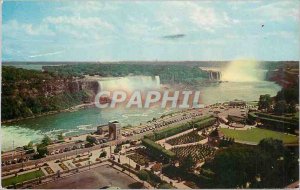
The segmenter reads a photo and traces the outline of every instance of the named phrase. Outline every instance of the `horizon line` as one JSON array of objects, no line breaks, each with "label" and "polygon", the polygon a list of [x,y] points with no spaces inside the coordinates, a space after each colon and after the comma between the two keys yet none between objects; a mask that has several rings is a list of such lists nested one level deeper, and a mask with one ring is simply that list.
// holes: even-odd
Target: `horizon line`
[{"label": "horizon line", "polygon": [[[230,62],[236,60],[248,60],[246,59],[234,59],[230,60],[175,60],[177,61],[169,60],[130,60],[112,61],[3,61],[3,60],[0,62],[5,63],[25,63],[23,62],[30,63],[70,63],[109,63],[134,62],[154,62],[152,63],[158,62],[156,63],[163,62],[172,62],[176,63],[181,62]],[[254,61],[261,62],[300,62],[300,60],[256,60]]]}]

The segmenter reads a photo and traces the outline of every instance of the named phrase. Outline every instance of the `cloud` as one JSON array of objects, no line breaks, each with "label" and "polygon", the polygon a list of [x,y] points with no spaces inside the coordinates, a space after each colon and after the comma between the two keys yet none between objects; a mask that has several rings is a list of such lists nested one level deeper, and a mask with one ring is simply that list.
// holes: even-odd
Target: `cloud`
[{"label": "cloud", "polygon": [[291,18],[297,21],[299,21],[299,1],[279,1],[274,3],[266,4],[262,5],[252,10],[251,11],[258,15],[260,15],[266,18],[267,20],[272,21],[284,21],[289,18]]},{"label": "cloud", "polygon": [[174,31],[178,33],[181,32],[186,33],[190,31],[195,31],[197,30],[209,32],[213,32],[218,29],[224,28],[239,22],[239,20],[230,18],[226,12],[218,10],[216,7],[212,6],[212,4],[203,2],[203,3],[187,1],[174,1],[170,2],[166,2],[160,11],[160,14],[158,14],[158,19],[163,26],[169,30]]},{"label": "cloud", "polygon": [[103,2],[97,1],[71,1],[69,2],[63,2],[65,3],[61,6],[57,8],[57,10],[65,12],[70,12],[74,14],[81,13],[87,13],[103,11],[113,11],[118,9],[119,2],[107,2],[101,1]]},{"label": "cloud", "polygon": [[76,27],[91,29],[92,28],[97,28],[99,27],[112,30],[113,28],[113,26],[107,22],[105,21],[104,21],[98,17],[86,17],[68,16],[59,16],[57,17],[46,17],[44,20],[45,23],[47,23],[55,25],[55,26],[60,25],[70,25]]},{"label": "cloud", "polygon": [[9,36],[15,37],[21,34],[21,35],[38,36],[42,35],[43,36],[51,36],[55,35],[55,32],[50,29],[47,24],[32,25],[34,24],[21,23],[16,20],[11,20],[1,26],[3,30],[3,34],[9,37],[11,37]]},{"label": "cloud", "polygon": [[183,38],[187,35],[183,34],[176,34],[174,35],[167,35],[162,37],[162,38],[167,39],[176,39]]},{"label": "cloud", "polygon": [[39,54],[38,54],[27,56],[31,58],[40,57],[52,55],[60,54],[64,52],[65,51],[58,51],[54,52],[51,52]]}]

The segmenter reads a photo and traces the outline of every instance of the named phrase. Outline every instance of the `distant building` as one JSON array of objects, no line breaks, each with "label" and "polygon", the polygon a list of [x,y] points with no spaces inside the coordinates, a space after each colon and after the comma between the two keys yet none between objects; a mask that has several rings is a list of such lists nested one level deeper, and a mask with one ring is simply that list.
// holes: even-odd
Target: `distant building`
[{"label": "distant building", "polygon": [[109,129],[109,139],[114,140],[119,139],[121,136],[121,124],[117,121],[109,121],[108,125]]},{"label": "distant building", "polygon": [[235,115],[228,115],[228,117],[227,117],[230,122],[234,122],[244,124],[246,123],[246,117],[245,116]]},{"label": "distant building", "polygon": [[229,106],[246,106],[246,102],[242,100],[233,100],[235,101],[230,101],[229,104]]}]

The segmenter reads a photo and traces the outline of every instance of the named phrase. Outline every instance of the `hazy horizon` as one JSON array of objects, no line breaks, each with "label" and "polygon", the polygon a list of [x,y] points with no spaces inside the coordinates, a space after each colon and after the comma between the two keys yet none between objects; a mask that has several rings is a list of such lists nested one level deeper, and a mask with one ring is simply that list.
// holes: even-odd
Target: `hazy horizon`
[{"label": "hazy horizon", "polygon": [[[168,62],[172,63],[191,62],[209,62],[220,63],[231,62],[240,59],[237,59],[233,60],[129,60],[111,61],[107,60],[101,61],[88,61],[90,60],[84,61],[78,61],[74,60],[66,61],[58,61],[60,60],[52,61],[45,61],[41,60],[31,61],[20,61],[16,60],[2,61],[2,63],[125,63],[130,62],[134,63],[141,62],[149,62],[153,63],[158,62],[156,63]],[[299,60],[255,60],[258,62],[299,62]]]}]

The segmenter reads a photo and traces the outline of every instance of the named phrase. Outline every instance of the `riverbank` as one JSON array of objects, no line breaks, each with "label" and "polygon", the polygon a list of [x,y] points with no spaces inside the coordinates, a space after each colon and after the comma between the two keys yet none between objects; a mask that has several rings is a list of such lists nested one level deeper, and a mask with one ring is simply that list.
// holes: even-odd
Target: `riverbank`
[{"label": "riverbank", "polygon": [[33,119],[45,116],[57,114],[65,112],[74,112],[79,110],[80,109],[90,108],[95,106],[95,103],[93,102],[89,103],[85,103],[73,106],[69,108],[61,110],[47,112],[40,114],[24,118],[19,118],[8,120],[1,121],[1,124],[10,124],[16,122],[23,121],[29,119]]}]

